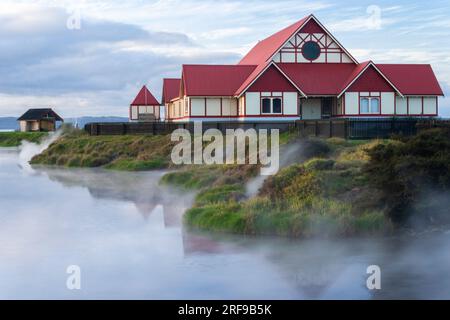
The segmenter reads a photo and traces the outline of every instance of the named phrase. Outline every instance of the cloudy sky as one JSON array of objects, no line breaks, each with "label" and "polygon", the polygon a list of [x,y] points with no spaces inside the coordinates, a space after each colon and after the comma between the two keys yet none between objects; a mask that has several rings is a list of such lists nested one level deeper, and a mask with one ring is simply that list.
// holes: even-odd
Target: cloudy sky
[{"label": "cloudy sky", "polygon": [[[387,63],[431,63],[446,95],[450,94],[450,6],[449,0],[435,1],[342,1],[330,0],[314,1],[292,0],[263,1],[259,0],[162,0],[158,1],[142,0],[76,0],[0,0],[0,116],[17,116],[29,107],[52,106],[65,117],[88,115],[112,115],[127,116],[129,104],[143,83],[160,99],[162,77],[179,77],[181,63],[235,63],[258,41],[311,13],[315,14],[359,61],[370,60]],[[440,114],[450,118],[450,99],[440,99]]]}]

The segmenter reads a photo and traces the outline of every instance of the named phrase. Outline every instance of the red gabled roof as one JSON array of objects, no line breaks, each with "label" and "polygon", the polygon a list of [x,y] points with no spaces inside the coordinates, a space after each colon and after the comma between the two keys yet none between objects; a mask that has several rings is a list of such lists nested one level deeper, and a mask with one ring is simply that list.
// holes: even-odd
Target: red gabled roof
[{"label": "red gabled roof", "polygon": [[352,83],[371,62],[372,61],[364,61],[366,62],[361,62],[361,63],[355,66],[353,66],[353,70],[345,80],[345,81],[340,84],[340,87],[338,92],[337,93],[338,95],[342,93],[343,90]]},{"label": "red gabled roof", "polygon": [[131,104],[132,105],[142,106],[147,105],[145,106],[152,105],[160,105],[160,104],[147,88],[145,84],[141,89],[138,94],[134,100]]},{"label": "red gabled roof", "polygon": [[319,29],[331,36],[338,46],[340,46],[356,64],[357,62],[339,43],[320,23],[315,17],[311,14],[282,30],[257,43],[243,59],[238,64],[254,64],[258,66],[253,72],[239,88],[235,93],[235,95],[241,95],[253,81],[259,77],[266,67],[271,63],[270,58],[276,54],[288,40],[296,34],[300,30],[304,28],[308,28],[307,32],[313,32]]},{"label": "red gabled roof", "polygon": [[[322,95],[341,95],[357,81],[364,83],[366,88],[374,78],[381,79],[387,89],[391,87],[401,95],[444,95],[430,65],[390,65],[384,64],[376,65],[370,61],[359,63],[350,55],[313,15],[309,15],[293,24],[256,44],[244,58],[236,65],[183,65],[181,89],[185,95],[192,96],[240,96],[258,79],[269,66],[273,65],[303,94],[307,96]],[[296,32],[304,29],[308,32],[315,32],[320,29],[327,33],[355,63],[275,63],[270,60]],[[163,92],[164,101],[168,100]]]},{"label": "red gabled roof", "polygon": [[169,102],[173,99],[179,97],[180,91],[180,89],[181,79],[170,78],[166,78],[162,80],[164,81],[163,82],[162,103],[165,104]]},{"label": "red gabled roof", "polygon": [[443,92],[430,65],[428,64],[375,64],[404,95],[443,95]]},{"label": "red gabled roof", "polygon": [[276,33],[263,40],[258,42],[241,60],[238,64],[249,65],[259,65],[267,62],[267,60],[271,57],[283,46],[285,42],[289,40],[295,33],[311,16],[311,15],[300,20]]},{"label": "red gabled roof", "polygon": [[335,63],[319,64],[305,63],[301,64],[289,63],[278,63],[277,65],[302,91],[307,95],[338,95],[342,87],[342,86],[358,67],[353,64],[347,63]]},{"label": "red gabled roof", "polygon": [[238,96],[242,94],[245,89],[256,79],[260,73],[269,66],[271,62],[267,62],[256,66],[255,67],[251,73],[244,80],[238,87],[234,93],[234,95]]},{"label": "red gabled roof", "polygon": [[185,94],[189,96],[233,96],[239,87],[249,76],[257,66],[251,65],[183,65],[182,77],[184,86]]}]

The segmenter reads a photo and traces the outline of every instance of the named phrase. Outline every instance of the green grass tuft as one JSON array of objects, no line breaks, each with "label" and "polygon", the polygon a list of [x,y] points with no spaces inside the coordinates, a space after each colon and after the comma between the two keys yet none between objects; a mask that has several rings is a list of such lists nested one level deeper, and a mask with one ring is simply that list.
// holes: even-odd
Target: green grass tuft
[{"label": "green grass tuft", "polygon": [[35,143],[40,143],[42,140],[44,138],[49,134],[45,132],[0,132],[0,147],[14,147],[19,146],[22,142],[23,141],[27,141]]},{"label": "green grass tuft", "polygon": [[90,136],[82,131],[71,130],[49,146],[49,148],[39,155],[35,156],[31,161],[32,164],[54,165],[72,167],[104,167],[110,169],[128,171],[139,171],[166,168],[170,166],[170,155],[173,144],[170,140],[170,135],[164,135],[159,136],[143,135],[107,136]]}]

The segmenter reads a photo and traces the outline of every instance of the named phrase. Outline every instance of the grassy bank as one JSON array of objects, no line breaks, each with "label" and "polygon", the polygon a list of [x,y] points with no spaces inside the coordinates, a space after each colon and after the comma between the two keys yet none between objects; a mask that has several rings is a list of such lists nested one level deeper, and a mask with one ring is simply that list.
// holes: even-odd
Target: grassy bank
[{"label": "grassy bank", "polygon": [[49,146],[49,148],[39,155],[35,156],[31,161],[32,164],[53,165],[72,167],[102,167],[110,169],[132,171],[150,170],[155,169],[165,168],[169,166],[170,155],[172,148],[172,143],[168,135],[160,136],[131,135],[123,136],[91,136],[81,131],[72,131],[65,134],[55,142]]},{"label": "grassy bank", "polygon": [[[160,183],[198,191],[193,207],[186,212],[184,219],[188,227],[221,232],[262,235],[277,235],[297,237],[372,235],[389,234],[398,229],[425,227],[450,223],[448,208],[450,204],[450,129],[436,129],[425,131],[414,137],[407,138],[397,137],[389,140],[349,141],[335,138],[329,139],[301,139],[294,133],[281,134],[281,162],[284,167],[275,175],[267,178],[256,193],[247,194],[246,185],[252,179],[258,176],[260,169],[257,165],[184,165],[163,177]],[[171,167],[170,157],[174,143],[170,141],[170,136],[90,136],[80,131],[73,131],[63,135],[45,151],[32,159],[31,163],[72,167],[101,167],[119,170],[147,170]]]},{"label": "grassy bank", "polygon": [[15,147],[20,145],[22,141],[27,141],[35,143],[39,143],[43,138],[47,136],[47,133],[43,132],[0,132],[0,147]]},{"label": "grassy bank", "polygon": [[[376,190],[368,185],[367,177],[363,173],[363,167],[369,161],[368,151],[378,145],[395,143],[390,141],[350,142],[338,139],[310,140],[306,142],[294,142],[303,144],[308,147],[302,148],[303,153],[310,155],[305,159],[299,156],[299,162],[282,169],[274,176],[267,178],[255,197],[248,199],[244,198],[245,192],[243,184],[250,176],[243,177],[242,182],[235,179],[230,183],[224,183],[215,179],[210,183],[205,179],[206,183],[197,185],[200,189],[193,207],[185,214],[185,222],[191,227],[223,232],[251,234],[278,235],[296,237],[335,236],[346,236],[360,234],[384,234],[392,231],[392,226],[382,207],[378,206]],[[164,180],[172,181],[165,176]]]},{"label": "grassy bank", "polygon": [[[321,150],[320,157],[304,149],[309,156],[287,167],[265,180],[257,195],[249,199],[245,198],[242,183],[215,183],[202,185],[193,207],[185,214],[185,222],[189,227],[232,233],[276,235],[298,237],[370,235],[377,234],[389,234],[398,229],[418,230],[432,228],[450,224],[450,214],[448,210],[450,203],[450,129],[435,129],[422,132],[414,137],[367,141],[345,141],[340,139],[314,140],[308,141],[313,150]],[[324,143],[329,149],[325,152]]]}]

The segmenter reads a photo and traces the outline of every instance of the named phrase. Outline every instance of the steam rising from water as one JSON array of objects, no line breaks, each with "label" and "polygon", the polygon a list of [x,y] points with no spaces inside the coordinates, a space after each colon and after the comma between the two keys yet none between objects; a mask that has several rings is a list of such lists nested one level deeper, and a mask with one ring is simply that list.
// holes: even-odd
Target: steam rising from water
[{"label": "steam rising from water", "polygon": [[[305,140],[296,140],[290,144],[282,147],[280,147],[280,169],[296,163],[304,161],[305,159],[303,152],[305,148]],[[264,182],[269,176],[265,175],[259,175],[252,179],[247,183],[246,188],[246,197],[250,198],[257,195],[259,190],[263,186]]]},{"label": "steam rising from water", "polygon": [[19,148],[20,153],[19,154],[19,165],[27,172],[32,173],[33,170],[28,162],[36,155],[40,154],[45,150],[55,141],[60,137],[62,133],[61,129],[55,132],[49,133],[49,135],[45,138],[38,144],[23,140]]},{"label": "steam rising from water", "polygon": [[[160,186],[158,182],[163,172],[124,173],[95,169],[72,169],[36,168],[36,175],[21,175],[17,163],[17,153],[0,149],[0,299],[94,299],[300,299],[309,299],[450,298],[450,276],[450,232],[434,232],[389,238],[303,240],[297,241],[264,237],[244,237],[193,232],[182,228],[179,218],[185,208],[190,207],[193,195]],[[82,290],[75,292],[66,289],[66,267],[77,263],[82,269]],[[367,265],[380,265],[382,290],[370,292],[366,287]]]}]

